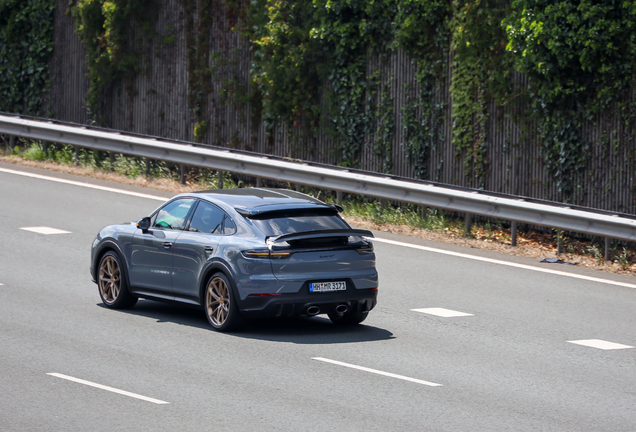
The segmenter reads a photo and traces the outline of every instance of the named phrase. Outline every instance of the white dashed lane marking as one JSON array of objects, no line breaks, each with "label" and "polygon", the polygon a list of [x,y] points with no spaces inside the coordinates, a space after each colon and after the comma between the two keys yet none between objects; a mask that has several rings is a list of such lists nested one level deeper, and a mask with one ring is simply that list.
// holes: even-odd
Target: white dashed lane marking
[{"label": "white dashed lane marking", "polygon": [[170,404],[168,402],[144,396],[126,391],[103,385],[77,378],[57,373],[46,373],[48,375],[63,379],[85,385],[97,388],[119,394],[138,399],[157,404]]},{"label": "white dashed lane marking", "polygon": [[473,316],[473,314],[466,313],[447,309],[443,308],[423,308],[419,309],[410,309],[413,311],[433,315],[446,318],[453,317],[458,317]]},{"label": "white dashed lane marking", "polygon": [[393,378],[399,379],[416,383],[428,386],[438,387],[443,385],[439,384],[404,376],[360,366],[355,365],[342,362],[325,358],[315,357],[313,360],[329,363],[350,368],[372,373]]},{"label": "white dashed lane marking", "polygon": [[70,232],[71,231],[67,231],[49,227],[45,227],[41,226],[39,227],[21,227],[20,229],[46,235],[59,234],[69,234]]},{"label": "white dashed lane marking", "polygon": [[634,348],[634,346],[630,346],[612,342],[596,339],[590,339],[588,340],[567,341],[570,343],[576,344],[589,347],[605,350],[609,350],[624,349]]}]

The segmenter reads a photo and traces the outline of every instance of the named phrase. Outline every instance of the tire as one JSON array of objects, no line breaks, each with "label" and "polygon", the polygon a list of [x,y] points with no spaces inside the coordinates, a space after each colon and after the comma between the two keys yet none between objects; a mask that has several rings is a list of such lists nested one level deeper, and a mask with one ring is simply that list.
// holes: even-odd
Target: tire
[{"label": "tire", "polygon": [[230,282],[226,276],[222,273],[215,273],[209,279],[204,292],[204,310],[209,323],[216,331],[223,332],[229,332],[238,330],[244,326],[245,322],[245,318],[240,314]]},{"label": "tire", "polygon": [[328,316],[332,323],[336,325],[354,325],[358,324],[362,322],[366,319],[368,315],[368,311],[361,311],[356,303],[354,308],[344,313],[332,312],[328,313]]},{"label": "tire", "polygon": [[114,251],[109,251],[101,257],[98,269],[98,288],[100,296],[105,306],[112,309],[125,309],[133,307],[139,299],[130,293],[128,287],[119,257]]}]

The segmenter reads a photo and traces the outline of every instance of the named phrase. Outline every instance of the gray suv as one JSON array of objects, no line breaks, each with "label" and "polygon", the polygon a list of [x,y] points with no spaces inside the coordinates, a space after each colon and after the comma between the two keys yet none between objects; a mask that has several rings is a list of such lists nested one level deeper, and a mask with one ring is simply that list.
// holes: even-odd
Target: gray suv
[{"label": "gray suv", "polygon": [[267,317],[328,315],[334,324],[356,324],[363,321],[376,304],[378,282],[373,245],[367,238],[374,236],[370,231],[354,229],[339,215],[340,207],[291,190],[254,188],[207,191],[177,195],[139,222],[108,226],[102,229],[93,242],[91,257],[91,274],[104,304],[111,309],[133,307],[138,298],[178,301],[202,306],[213,329],[220,331],[238,330],[249,318]]}]

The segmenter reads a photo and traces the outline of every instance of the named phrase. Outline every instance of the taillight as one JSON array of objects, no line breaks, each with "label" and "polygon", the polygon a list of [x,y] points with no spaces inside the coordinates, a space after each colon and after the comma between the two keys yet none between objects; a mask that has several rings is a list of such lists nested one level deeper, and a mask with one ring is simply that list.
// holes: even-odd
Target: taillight
[{"label": "taillight", "polygon": [[270,258],[273,259],[282,259],[290,257],[292,254],[288,252],[270,252]]},{"label": "taillight", "polygon": [[356,249],[357,252],[362,255],[367,254],[372,254],[374,251],[373,245],[370,243],[368,243]]},{"label": "taillight", "polygon": [[249,294],[248,297],[270,297],[279,296],[282,294],[278,293],[263,293],[261,294]]},{"label": "taillight", "polygon": [[242,253],[246,258],[269,259],[281,259],[288,258],[292,254],[289,252],[271,252],[265,248],[261,250],[254,250],[242,251]]}]

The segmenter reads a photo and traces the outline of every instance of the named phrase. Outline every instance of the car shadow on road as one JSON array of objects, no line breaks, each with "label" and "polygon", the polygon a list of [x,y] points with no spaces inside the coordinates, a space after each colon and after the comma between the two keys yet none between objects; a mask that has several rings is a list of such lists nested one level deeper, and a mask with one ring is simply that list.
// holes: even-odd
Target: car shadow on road
[{"label": "car shadow on road", "polygon": [[[187,326],[205,329],[209,329],[210,327],[201,308],[191,305],[180,303],[174,303],[159,301],[140,299],[132,309],[121,309],[116,311],[134,315],[141,316],[153,319],[158,323],[172,323]],[[102,303],[98,303],[98,307],[107,308]]]},{"label": "car shadow on road", "polygon": [[[335,326],[327,317],[318,316],[310,318],[278,318],[250,320],[243,330],[227,334],[236,337],[281,342],[303,344],[327,344],[365,342],[386,340],[395,338],[390,331],[362,323],[358,325],[348,326]],[[160,323],[171,323],[214,331],[210,326],[202,310],[198,307],[181,304],[176,304],[145,300],[141,300],[131,309],[117,311],[150,318]],[[101,302],[98,306],[105,307]]]},{"label": "car shadow on road", "polygon": [[327,344],[367,342],[393,339],[394,335],[390,331],[362,323],[358,325],[346,326],[334,325],[327,317],[317,316],[309,318],[283,318],[252,320],[244,331],[235,334],[240,337],[278,342],[282,342],[302,344]]}]

